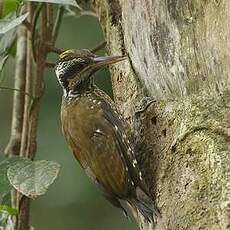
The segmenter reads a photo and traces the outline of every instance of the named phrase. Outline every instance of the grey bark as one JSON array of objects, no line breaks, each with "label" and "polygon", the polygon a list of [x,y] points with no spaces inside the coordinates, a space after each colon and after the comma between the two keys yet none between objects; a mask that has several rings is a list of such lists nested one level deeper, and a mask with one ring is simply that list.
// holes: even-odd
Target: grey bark
[{"label": "grey bark", "polygon": [[25,68],[26,62],[25,64],[26,56],[26,29],[24,26],[20,26],[18,30],[17,39],[17,47],[16,62],[15,75],[14,88],[18,90],[23,91],[22,92],[16,91],[14,91],[13,108],[12,115],[11,134],[9,142],[5,150],[5,154],[10,155],[19,155],[20,148],[20,144],[22,133],[23,108],[24,104],[24,94],[22,93],[25,89]]},{"label": "grey bark", "polygon": [[[162,215],[154,229],[230,229],[230,108],[230,94],[229,87],[230,59],[229,55],[230,45],[229,36],[230,4],[229,0],[137,0],[94,0],[92,3],[99,16],[108,45],[109,52],[116,55],[127,54],[129,60],[111,68],[115,101],[124,116],[136,130],[134,133],[139,160],[146,179]],[[146,109],[134,116],[135,107],[143,96],[151,96],[157,100]]]}]

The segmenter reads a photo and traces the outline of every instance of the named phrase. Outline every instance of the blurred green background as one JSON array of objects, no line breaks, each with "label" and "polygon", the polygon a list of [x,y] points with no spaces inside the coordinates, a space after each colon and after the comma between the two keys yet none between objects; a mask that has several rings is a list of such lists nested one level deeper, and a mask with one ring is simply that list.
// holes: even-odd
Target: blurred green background
[{"label": "blurred green background", "polygon": [[[133,229],[137,229],[136,225],[125,218],[120,210],[116,209],[106,201],[96,187],[92,184],[79,166],[65,142],[61,132],[60,117],[59,113],[61,101],[62,91],[56,80],[55,75],[53,70],[47,70],[44,77],[46,88],[43,99],[39,122],[37,159],[45,159],[55,161],[61,164],[61,170],[58,178],[50,188],[46,194],[38,198],[32,202],[31,225],[37,230],[74,230],[78,229],[83,230],[111,230],[120,229],[124,230]],[[62,48],[92,48],[104,39],[102,33],[98,20],[96,18],[88,16],[84,16],[79,18],[73,17],[64,17],[57,43],[57,47]],[[0,133],[0,149],[2,153],[9,139],[11,122],[12,91],[0,90],[0,118],[1,122]],[[1,85],[13,87],[14,62],[11,58],[7,63],[2,76],[4,79]],[[97,84],[111,95],[111,85],[108,70],[103,70],[97,73]]]}]

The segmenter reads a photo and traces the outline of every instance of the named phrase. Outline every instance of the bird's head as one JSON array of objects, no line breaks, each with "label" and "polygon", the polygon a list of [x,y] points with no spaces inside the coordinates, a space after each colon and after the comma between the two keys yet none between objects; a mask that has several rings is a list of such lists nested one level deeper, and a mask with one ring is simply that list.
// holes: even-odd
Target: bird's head
[{"label": "bird's head", "polygon": [[123,56],[103,56],[101,57],[96,55],[85,49],[79,50],[75,49],[71,49],[65,51],[59,55],[59,59],[56,64],[55,68],[55,72],[59,82],[65,90],[73,90],[75,86],[80,85],[83,81],[87,83],[95,72],[100,69],[108,65],[124,60],[126,58]]}]

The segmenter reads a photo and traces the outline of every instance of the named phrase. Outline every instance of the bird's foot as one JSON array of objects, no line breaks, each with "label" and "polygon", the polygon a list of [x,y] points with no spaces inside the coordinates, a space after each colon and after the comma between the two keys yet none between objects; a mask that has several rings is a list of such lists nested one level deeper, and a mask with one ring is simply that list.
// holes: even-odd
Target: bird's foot
[{"label": "bird's foot", "polygon": [[135,109],[135,116],[137,116],[141,113],[145,112],[152,103],[156,102],[156,99],[155,99],[151,97],[143,97],[139,103],[137,105]]}]

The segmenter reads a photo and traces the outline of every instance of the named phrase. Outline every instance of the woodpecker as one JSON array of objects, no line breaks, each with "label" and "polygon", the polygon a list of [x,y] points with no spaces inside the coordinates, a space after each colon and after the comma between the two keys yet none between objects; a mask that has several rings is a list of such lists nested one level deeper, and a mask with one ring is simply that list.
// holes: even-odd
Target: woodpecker
[{"label": "woodpecker", "polygon": [[150,198],[150,194],[138,165],[138,163],[133,151],[133,147],[127,136],[125,121],[119,113],[110,97],[98,88],[94,83],[94,75],[96,71],[106,66],[125,60],[127,57],[119,56],[109,56],[99,57],[85,49],[81,50],[71,49],[60,54],[55,66],[55,72],[58,80],[63,89],[63,94],[61,110],[61,117],[62,129],[66,140],[75,157],[78,161],[86,173],[101,190],[106,199],[115,206],[122,209],[125,214],[128,215],[126,204],[131,206],[141,214],[146,222],[153,222],[153,218],[158,215],[158,211]]}]

